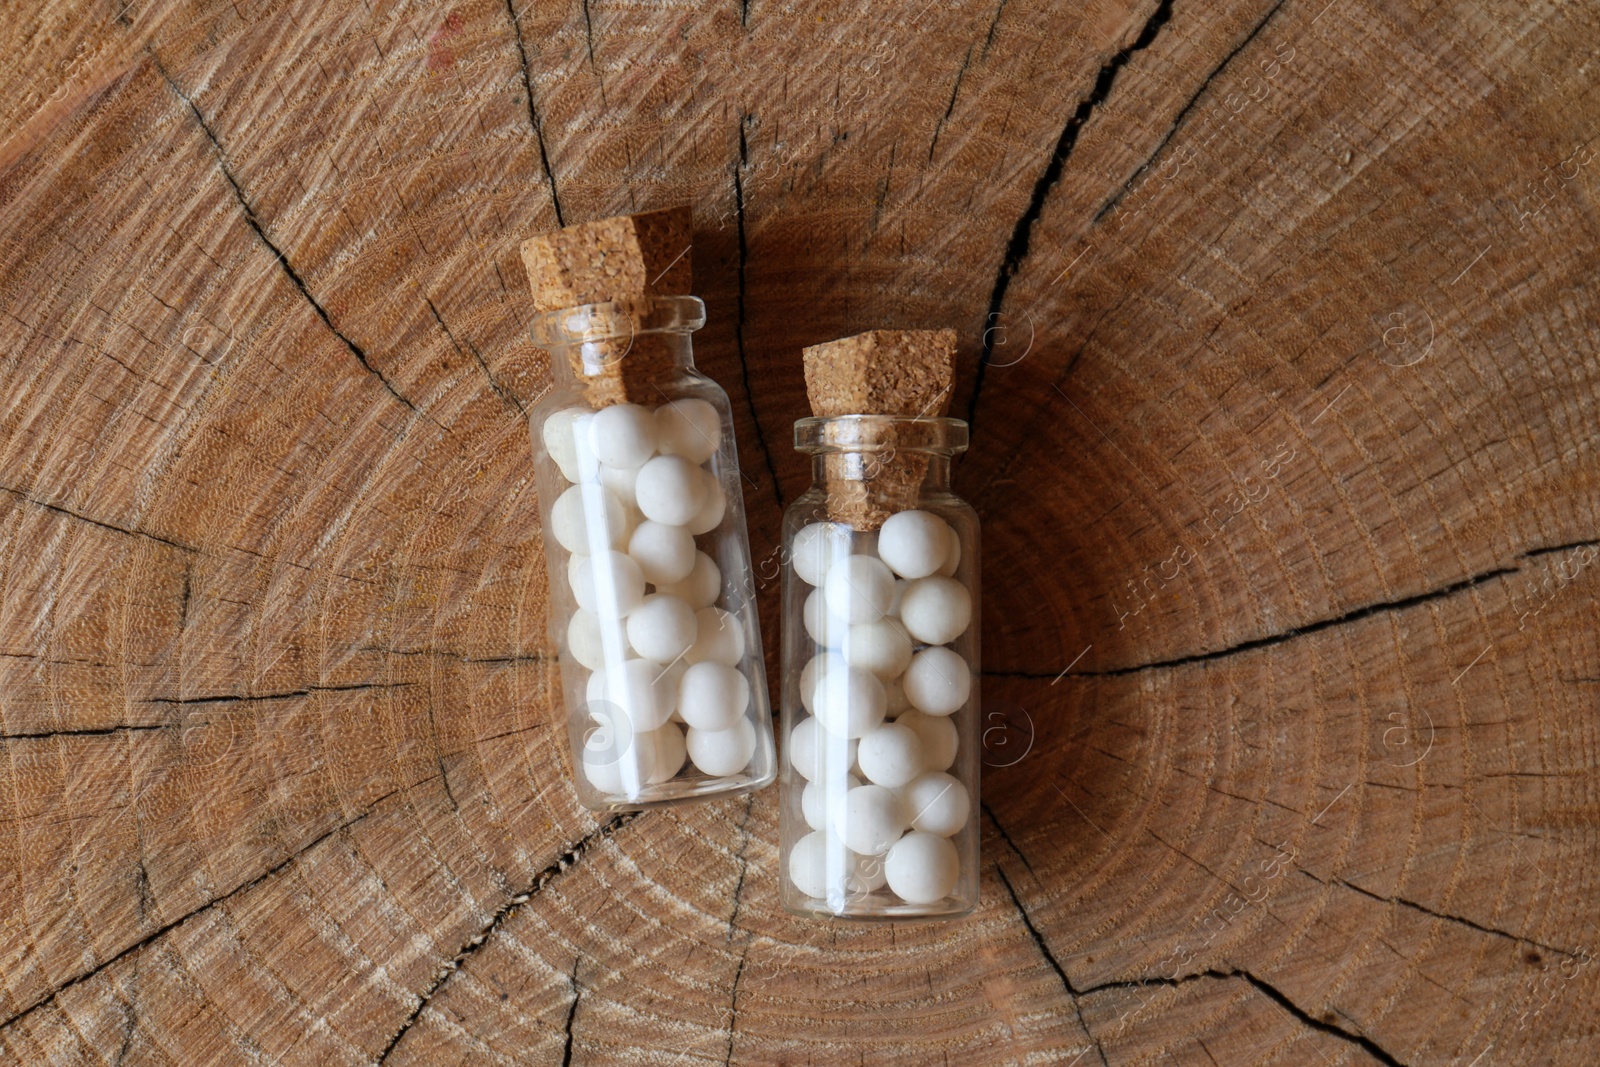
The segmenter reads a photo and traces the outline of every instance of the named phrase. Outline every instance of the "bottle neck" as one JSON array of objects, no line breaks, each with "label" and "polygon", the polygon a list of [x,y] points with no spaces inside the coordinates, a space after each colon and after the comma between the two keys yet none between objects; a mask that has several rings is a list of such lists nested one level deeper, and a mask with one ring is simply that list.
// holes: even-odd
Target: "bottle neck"
[{"label": "bottle neck", "polygon": [[900,451],[886,449],[881,451],[859,452],[842,451],[812,455],[812,479],[818,484],[837,482],[881,483],[891,476],[904,483],[906,474],[918,476],[915,485],[925,492],[948,492],[950,488],[951,458],[948,454]]},{"label": "bottle neck", "polygon": [[553,376],[559,381],[573,381],[583,384],[601,380],[623,378],[640,382],[677,374],[694,366],[690,334],[704,324],[704,305],[698,298],[687,296],[641,298],[635,301],[585,305],[545,312],[535,318],[531,331],[534,343],[550,352]]}]

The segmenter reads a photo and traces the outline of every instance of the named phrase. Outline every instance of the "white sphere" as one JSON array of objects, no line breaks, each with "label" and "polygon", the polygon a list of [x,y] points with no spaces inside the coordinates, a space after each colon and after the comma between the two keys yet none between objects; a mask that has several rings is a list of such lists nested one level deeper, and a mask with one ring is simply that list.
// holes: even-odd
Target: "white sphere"
[{"label": "white sphere", "polygon": [[887,696],[881,682],[870,671],[848,666],[838,654],[831,652],[815,674],[811,709],[829,731],[843,737],[858,738],[884,720],[887,707]]},{"label": "white sphere", "polygon": [[575,421],[590,414],[587,409],[574,407],[560,410],[547,417],[542,427],[541,436],[546,452],[556,464],[564,478],[570,482],[577,482],[579,478],[578,449],[574,433]]},{"label": "white sphere", "polygon": [[850,536],[848,528],[838,523],[817,522],[805,526],[794,535],[790,545],[790,561],[796,575],[811,586],[820,586],[825,575],[835,560],[844,558],[849,554]]},{"label": "white sphere", "polygon": [[895,792],[882,786],[868,784],[849,789],[842,806],[835,813],[833,826],[849,850],[864,855],[880,855],[889,850],[905,831],[909,823],[900,798]]},{"label": "white sphere", "polygon": [[935,576],[912,581],[901,598],[900,611],[901,618],[910,635],[920,642],[936,645],[947,643],[966,631],[971,620],[971,597],[964,585],[952,578]]},{"label": "white sphere", "polygon": [[580,608],[604,618],[623,618],[640,606],[644,598],[644,577],[637,563],[623,552],[609,551],[600,555],[577,557],[578,563],[569,573],[573,594]]},{"label": "white sphere", "polygon": [[689,727],[686,740],[688,754],[695,766],[705,773],[715,777],[724,777],[736,774],[747,766],[756,750],[757,738],[754,727],[748,719],[742,717],[728,730],[710,731]]},{"label": "white sphere", "polygon": [[595,413],[590,423],[589,436],[594,453],[602,464],[616,468],[631,468],[640,466],[654,453],[656,443],[653,414],[647,409],[635,404],[619,404],[606,407]]},{"label": "white sphere", "polygon": [[626,624],[629,643],[643,657],[662,664],[677,660],[694,642],[697,635],[697,624],[694,611],[682,599],[666,594],[652,594],[644,597],[640,606],[628,615]]},{"label": "white sphere", "polygon": [[910,728],[920,739],[924,768],[933,771],[945,771],[953,764],[959,747],[958,729],[949,715],[933,716],[914,709],[904,711],[893,722]]},{"label": "white sphere", "polygon": [[813,898],[824,898],[844,892],[847,880],[855,869],[855,859],[839,841],[824,831],[816,831],[802,837],[792,848],[788,858],[787,869],[790,882],[802,895]]},{"label": "white sphere", "polygon": [[638,563],[646,581],[659,587],[682,581],[689,576],[696,561],[696,550],[693,538],[686,528],[645,520],[633,531],[628,543],[628,554]]},{"label": "white sphere", "polygon": [[567,646],[571,657],[584,667],[592,671],[599,671],[605,664],[605,654],[599,619],[592,613],[580,609],[573,613],[567,628]]},{"label": "white sphere", "polygon": [[893,844],[886,857],[885,868],[889,888],[907,902],[915,904],[930,904],[941,900],[953,891],[959,878],[960,862],[956,848],[947,838],[931,833],[912,831]]},{"label": "white sphere", "polygon": [[722,580],[720,570],[714,560],[704,552],[697,550],[694,555],[694,562],[686,578],[676,582],[657,584],[657,592],[678,596],[697,610],[710,606],[720,597]]},{"label": "white sphere", "polygon": [[970,797],[962,783],[949,774],[938,771],[929,771],[916,777],[901,790],[901,796],[913,829],[947,837],[956,833],[965,825],[970,812]]},{"label": "white sphere", "polygon": [[608,796],[620,795],[623,790],[621,766],[614,753],[594,751],[586,748],[583,755],[582,769],[586,778],[597,791]]},{"label": "white sphere", "polygon": [[721,420],[716,408],[707,401],[695,397],[670,401],[655,410],[654,419],[657,447],[661,453],[683,456],[697,465],[703,463],[718,451],[721,437]]},{"label": "white sphere", "polygon": [[832,735],[813,717],[808,717],[795,726],[791,732],[786,745],[787,758],[796,771],[808,781],[829,780],[847,774],[856,757],[858,741]]},{"label": "white sphere", "polygon": [[639,753],[639,764],[644,771],[643,778],[650,784],[659,784],[673,778],[683,766],[686,756],[686,743],[682,729],[674,723],[669,722],[657,729],[635,736],[634,743]]},{"label": "white sphere", "polygon": [[706,487],[700,469],[681,456],[656,456],[645,463],[639,472],[635,485],[636,503],[646,518],[670,525],[684,525],[694,518],[704,502]]},{"label": "white sphere", "polygon": [[699,509],[688,521],[686,525],[688,532],[694,535],[701,535],[709,532],[720,525],[726,512],[727,496],[718,477],[709,472],[703,472],[704,497]]},{"label": "white sphere", "polygon": [[879,559],[862,555],[852,555],[828,569],[823,586],[829,611],[852,623],[870,622],[882,619],[894,600],[894,579],[888,568]]},{"label": "white sphere", "polygon": [[962,552],[960,536],[953,527],[950,527],[947,549],[945,558],[937,573],[946,577],[953,576],[958,568],[962,557]]},{"label": "white sphere", "polygon": [[870,671],[881,679],[893,679],[903,673],[910,663],[913,651],[911,640],[901,625],[889,618],[877,622],[861,623],[850,626],[843,644],[843,656],[849,665]]},{"label": "white sphere", "polygon": [[881,527],[878,546],[880,558],[900,577],[915,579],[933,575],[944,562],[948,552],[951,528],[942,518],[929,512],[914,510],[900,512],[889,517]]},{"label": "white sphere", "polygon": [[827,610],[823,590],[813,589],[807,596],[802,609],[803,622],[807,633],[817,645],[827,648],[837,648],[842,644],[849,627],[848,623],[830,614]]},{"label": "white sphere", "polygon": [[865,733],[860,740],[857,761],[864,776],[872,783],[893,789],[907,785],[925,770],[920,738],[910,727],[894,723],[884,723]]},{"label": "white sphere", "polygon": [[695,612],[697,637],[695,642],[684,655],[684,661],[691,665],[708,662],[721,664],[730,667],[736,666],[745,654],[745,636],[741,620],[733,614],[716,607],[705,607]]},{"label": "white sphere", "polygon": [[550,518],[550,531],[558,543],[571,554],[590,554],[597,548],[604,550],[618,545],[625,522],[625,511],[615,496],[598,485],[585,484],[570,486],[559,496],[552,507]]},{"label": "white sphere", "polygon": [[824,652],[811,658],[801,670],[799,678],[799,694],[802,705],[808,712],[815,713],[816,681],[825,664],[831,660],[840,666],[844,666],[842,657],[835,653],[831,654]]},{"label": "white sphere", "polygon": [[712,662],[702,662],[688,666],[682,677],[679,687],[678,711],[691,728],[709,731],[729,730],[743,717],[750,702],[750,685],[745,676],[730,666]]},{"label": "white sphere", "polygon": [[965,704],[970,694],[972,677],[970,668],[964,659],[952,650],[941,646],[925,648],[915,655],[903,678],[905,695],[914,707],[930,715],[941,716],[951,714]]},{"label": "white sphere", "polygon": [[635,658],[626,660],[617,672],[606,671],[605,699],[616,706],[628,719],[634,733],[654,730],[667,722],[676,704],[676,693],[659,665],[648,660]]},{"label": "white sphere", "polygon": [[601,465],[598,472],[598,481],[621,502],[626,509],[632,507],[635,499],[635,486],[640,467],[619,468]]},{"label": "white sphere", "polygon": [[852,789],[862,784],[855,775],[847,775],[842,782],[836,779],[824,781],[807,782],[802,792],[801,801],[802,814],[808,826],[814,830],[822,830],[832,822],[832,812],[843,806],[846,795]]}]

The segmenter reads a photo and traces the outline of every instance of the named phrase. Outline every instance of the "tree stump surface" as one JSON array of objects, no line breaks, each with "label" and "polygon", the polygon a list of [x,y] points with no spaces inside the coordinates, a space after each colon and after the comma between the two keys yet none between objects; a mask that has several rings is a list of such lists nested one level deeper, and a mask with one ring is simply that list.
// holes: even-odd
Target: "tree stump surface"
[{"label": "tree stump surface", "polygon": [[[17,6],[5,22],[0,151],[0,1061],[30,1064],[1405,1064],[1591,1064],[1600,1059],[1600,771],[1600,527],[1596,5],[1532,0],[1411,4],[1313,0],[687,5],[112,0]],[[956,411],[974,423],[957,484],[985,522],[983,903],[961,923],[855,926],[796,921],[777,907],[776,794],[605,818],[576,806],[542,614],[547,597],[524,408],[549,384],[516,245],[541,228],[682,202],[694,205],[693,273],[710,312],[696,358],[734,399],[769,660],[778,634],[775,538],[783,505],[809,484],[789,428],[805,412],[800,347],[865,329],[955,327],[962,341]]]}]

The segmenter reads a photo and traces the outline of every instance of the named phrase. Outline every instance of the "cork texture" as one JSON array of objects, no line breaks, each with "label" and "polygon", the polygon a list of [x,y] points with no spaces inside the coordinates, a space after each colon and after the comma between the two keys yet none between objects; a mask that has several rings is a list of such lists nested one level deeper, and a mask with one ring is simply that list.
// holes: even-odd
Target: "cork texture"
[{"label": "cork texture", "polygon": [[953,329],[934,330],[875,330],[805,348],[803,354],[806,388],[813,415],[822,417],[850,414],[882,414],[938,417],[947,413],[952,392],[955,334]]},{"label": "cork texture", "polygon": [[[531,237],[520,246],[536,310],[540,313],[589,304],[610,303],[647,309],[652,298],[688,294],[691,290],[692,213],[686,205],[573,225]],[[636,334],[569,347],[564,355],[577,377],[584,382],[590,404],[597,408],[624,402],[648,403],[660,397],[653,380],[674,368],[672,347],[660,335]]]},{"label": "cork texture", "polygon": [[[954,329],[934,330],[875,330],[804,348],[803,360],[808,399],[815,417],[866,414],[941,417],[947,413],[952,392],[955,345]],[[928,456],[918,452],[897,450],[891,438],[886,449],[867,457],[834,454],[823,458],[827,517],[862,531],[878,528],[890,515],[916,506],[918,491],[927,472]]]}]

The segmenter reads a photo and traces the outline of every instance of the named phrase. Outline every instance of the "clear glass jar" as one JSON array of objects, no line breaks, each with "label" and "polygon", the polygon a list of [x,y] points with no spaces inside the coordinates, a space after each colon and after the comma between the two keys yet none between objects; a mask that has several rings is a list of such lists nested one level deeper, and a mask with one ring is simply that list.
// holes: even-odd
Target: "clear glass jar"
[{"label": "clear glass jar", "polygon": [[631,810],[758,789],[775,778],[775,754],[731,411],[725,391],[694,368],[689,334],[704,324],[704,304],[694,296],[654,297],[631,304],[594,304],[543,313],[533,321],[533,342],[550,353],[555,386],[529,413],[550,587],[548,625],[558,656],[579,799],[592,810]]},{"label": "clear glass jar", "polygon": [[979,524],[975,511],[949,491],[950,458],[967,447],[967,425],[958,419],[849,415],[801,420],[795,427],[795,447],[813,457],[813,487],[788,507],[784,527],[780,814],[781,902],[800,915],[863,919],[957,917],[977,904],[979,833]]}]

